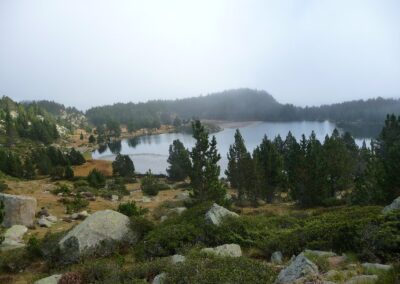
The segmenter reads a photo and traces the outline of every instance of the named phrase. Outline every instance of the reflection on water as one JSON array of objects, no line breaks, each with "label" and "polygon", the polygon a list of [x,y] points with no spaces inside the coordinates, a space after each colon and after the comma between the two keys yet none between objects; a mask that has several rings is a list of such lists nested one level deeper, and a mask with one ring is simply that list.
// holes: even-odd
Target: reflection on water
[{"label": "reflection on water", "polygon": [[[149,168],[154,173],[166,173],[168,153],[169,147],[175,139],[179,139],[188,149],[192,148],[194,144],[194,140],[189,134],[179,133],[166,133],[168,134],[152,135],[139,137],[113,142],[101,147],[93,153],[93,159],[99,159],[114,160],[116,154],[119,153],[129,155],[134,162],[136,171],[140,173],[145,173]],[[271,123],[267,122],[255,122],[239,127],[248,149],[250,152],[260,143],[265,134],[271,139],[279,135],[284,139],[289,131],[299,140],[302,134],[309,136],[313,130],[319,140],[323,141],[326,135],[330,135],[335,128],[335,124],[328,122],[304,122]],[[222,175],[227,165],[227,160],[226,156],[230,145],[234,142],[234,133],[236,128],[226,128],[222,131],[215,134],[217,140],[219,152],[222,156],[220,163]],[[356,142],[360,147],[363,140],[356,138]],[[370,143],[370,139],[366,139],[367,145]]]}]

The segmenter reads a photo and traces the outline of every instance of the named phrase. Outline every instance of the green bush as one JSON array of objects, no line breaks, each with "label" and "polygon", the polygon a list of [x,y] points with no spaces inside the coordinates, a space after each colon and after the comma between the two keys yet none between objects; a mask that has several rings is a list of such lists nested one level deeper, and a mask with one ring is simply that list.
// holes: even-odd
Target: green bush
[{"label": "green bush", "polygon": [[31,261],[27,252],[24,248],[18,248],[20,249],[16,249],[0,253],[0,271],[13,273],[17,273],[25,269],[30,265]]},{"label": "green bush", "polygon": [[8,189],[8,185],[3,181],[0,181],[0,193],[6,191]]},{"label": "green bush", "polygon": [[225,257],[227,258],[218,257],[210,255],[206,256],[200,255],[191,255],[181,264],[169,267],[165,283],[267,283],[274,283],[277,274],[265,263],[243,257],[235,258]]},{"label": "green bush", "polygon": [[140,207],[138,207],[134,201],[130,201],[128,202],[119,204],[117,211],[129,217],[136,216],[142,216],[148,212],[148,209]]},{"label": "green bush", "polygon": [[106,182],[106,178],[105,177],[100,171],[95,168],[88,174],[87,179],[88,182],[90,186],[97,188],[101,188],[105,186]]},{"label": "green bush", "polygon": [[70,213],[78,212],[85,208],[89,205],[89,201],[78,196],[77,196],[72,199],[68,198],[64,198],[59,201],[65,205],[67,213],[68,214],[72,214]]},{"label": "green bush", "polygon": [[66,184],[62,184],[60,185],[55,189],[50,192],[56,195],[58,195],[60,193],[67,195],[71,194],[71,190]]},{"label": "green bush", "polygon": [[150,196],[156,196],[162,187],[158,180],[153,174],[152,176],[151,170],[149,170],[144,178],[142,178],[141,183],[141,189],[143,193]]}]

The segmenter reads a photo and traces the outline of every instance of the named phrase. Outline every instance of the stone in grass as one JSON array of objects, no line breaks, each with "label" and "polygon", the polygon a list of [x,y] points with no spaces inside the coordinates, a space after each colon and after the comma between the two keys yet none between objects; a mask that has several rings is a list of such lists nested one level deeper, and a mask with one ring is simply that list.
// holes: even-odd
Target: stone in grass
[{"label": "stone in grass", "polygon": [[347,284],[373,284],[377,282],[378,280],[378,276],[376,275],[359,275],[353,277],[344,283]]},{"label": "stone in grass", "polygon": [[167,275],[164,271],[163,273],[161,273],[155,276],[152,282],[152,284],[161,284],[165,283],[165,282]]},{"label": "stone in grass", "polygon": [[38,221],[39,226],[42,227],[50,228],[50,227],[54,224],[45,218],[47,217],[42,216]]},{"label": "stone in grass", "polygon": [[382,213],[386,214],[387,213],[391,212],[391,211],[400,209],[400,197],[397,198],[389,205],[383,208]]},{"label": "stone in grass", "polygon": [[205,219],[209,222],[217,226],[219,226],[222,222],[224,218],[229,217],[236,217],[240,216],[236,213],[231,211],[215,203],[211,206],[211,207],[207,212],[205,216]]},{"label": "stone in grass", "polygon": [[226,244],[212,248],[203,248],[201,251],[203,252],[212,254],[223,257],[238,257],[242,256],[242,253],[241,248],[239,245],[235,244]]},{"label": "stone in grass", "polygon": [[299,279],[304,277],[318,275],[319,271],[317,266],[304,255],[304,253],[301,253],[291,262],[289,266],[281,270],[277,278],[276,283],[282,284],[285,283],[292,283]]},{"label": "stone in grass", "polygon": [[11,228],[7,229],[4,235],[4,240],[0,245],[0,251],[7,251],[19,248],[26,246],[23,242],[23,238],[24,234],[28,231],[28,227],[21,225],[13,225]]},{"label": "stone in grass", "polygon": [[76,262],[83,256],[94,254],[106,255],[112,253],[113,251],[112,247],[119,243],[135,243],[137,240],[137,235],[131,228],[129,218],[121,213],[111,210],[104,210],[95,212],[70,231],[59,241],[59,245],[61,252],[63,261],[66,263]]},{"label": "stone in grass", "polygon": [[271,258],[271,262],[274,264],[282,264],[283,260],[283,256],[281,252],[279,251],[275,251],[277,252],[272,253]]},{"label": "stone in grass", "polygon": [[56,275],[53,275],[39,280],[35,282],[33,283],[35,284],[57,284],[61,278],[63,276],[59,274]]},{"label": "stone in grass", "polygon": [[364,269],[369,270],[378,270],[387,271],[391,269],[392,269],[392,265],[388,265],[376,263],[363,263],[362,266]]},{"label": "stone in grass", "polygon": [[185,262],[186,258],[185,256],[177,254],[176,254],[172,256],[171,257],[171,263],[174,264],[181,263]]}]

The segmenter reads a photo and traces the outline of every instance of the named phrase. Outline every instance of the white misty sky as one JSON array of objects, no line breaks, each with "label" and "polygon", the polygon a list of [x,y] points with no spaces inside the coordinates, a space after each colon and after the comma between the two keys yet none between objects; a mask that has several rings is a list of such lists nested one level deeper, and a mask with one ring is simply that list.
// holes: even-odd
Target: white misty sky
[{"label": "white misty sky", "polygon": [[302,105],[313,105],[380,96],[387,97],[400,97],[400,1],[396,0],[207,0],[196,1],[182,0],[141,0],[0,0],[0,95],[6,95],[18,100],[50,99],[85,109],[91,106],[119,102],[182,98],[240,87],[246,87],[266,90],[281,102]]}]

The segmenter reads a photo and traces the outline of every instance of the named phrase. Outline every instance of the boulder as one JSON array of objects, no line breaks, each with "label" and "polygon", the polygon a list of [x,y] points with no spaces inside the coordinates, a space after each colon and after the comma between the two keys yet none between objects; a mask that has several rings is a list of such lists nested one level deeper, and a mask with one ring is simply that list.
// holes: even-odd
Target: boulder
[{"label": "boulder", "polygon": [[376,263],[363,263],[362,266],[364,269],[369,270],[378,270],[387,271],[391,269],[392,269],[392,265],[387,265]]},{"label": "boulder", "polygon": [[59,220],[58,219],[56,216],[50,215],[46,217],[45,218],[45,219],[53,223],[55,223]]},{"label": "boulder", "polygon": [[31,197],[25,196],[19,196],[0,193],[0,201],[3,201],[4,205],[4,210],[5,216],[2,225],[5,227],[10,227],[14,225],[23,225],[29,227],[33,226],[35,221],[35,215],[37,204],[36,199]]},{"label": "boulder", "polygon": [[304,253],[301,253],[291,262],[289,266],[281,270],[277,278],[276,283],[293,283],[297,280],[301,278],[309,276],[318,275],[318,268],[315,264],[305,257]]},{"label": "boulder", "polygon": [[224,257],[238,257],[242,256],[242,253],[241,248],[239,245],[235,244],[226,244],[212,248],[205,248],[201,250],[203,252],[213,254]]},{"label": "boulder", "polygon": [[165,278],[166,280],[167,275],[164,271],[163,273],[161,273],[155,276],[152,282],[152,284],[161,284],[165,283]]},{"label": "boulder", "polygon": [[236,217],[240,216],[236,213],[231,211],[223,207],[218,205],[219,204],[214,203],[210,209],[207,212],[205,216],[206,220],[211,223],[217,226],[219,226],[222,222],[223,219],[227,217]]},{"label": "boulder", "polygon": [[36,284],[57,284],[60,279],[61,279],[62,275],[58,274],[57,275],[53,275],[39,280],[33,283]]},{"label": "boulder", "polygon": [[11,228],[7,229],[4,235],[4,240],[0,245],[0,251],[6,251],[24,247],[25,245],[23,242],[23,238],[24,234],[28,231],[28,227],[21,225],[13,225]]},{"label": "boulder", "polygon": [[118,212],[111,210],[106,210],[102,211],[98,211],[91,215],[70,231],[59,241],[59,246],[65,263],[78,261],[81,256],[95,254],[100,254],[105,255],[113,252],[113,246],[117,243],[125,242],[132,243],[136,242],[137,238],[137,234],[132,231],[130,227],[130,222],[128,217]]},{"label": "boulder", "polygon": [[359,275],[353,277],[344,283],[347,284],[372,284],[377,282],[378,278],[378,276],[376,275]]},{"label": "boulder", "polygon": [[383,208],[382,213],[388,213],[394,210],[396,210],[400,209],[400,197],[397,198],[389,205]]},{"label": "boulder", "polygon": [[171,260],[172,264],[175,264],[184,262],[186,259],[186,257],[182,255],[176,254],[172,256],[171,255]]},{"label": "boulder", "polygon": [[283,256],[281,252],[279,251],[275,251],[277,252],[272,253],[271,258],[271,262],[274,264],[282,264],[283,260]]}]

